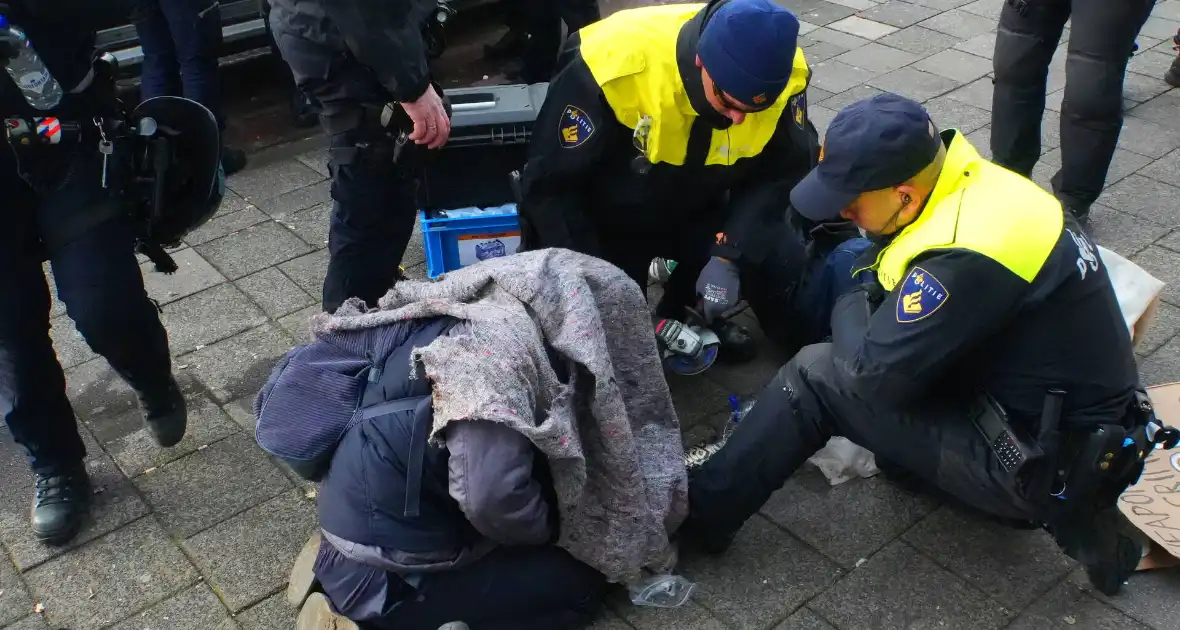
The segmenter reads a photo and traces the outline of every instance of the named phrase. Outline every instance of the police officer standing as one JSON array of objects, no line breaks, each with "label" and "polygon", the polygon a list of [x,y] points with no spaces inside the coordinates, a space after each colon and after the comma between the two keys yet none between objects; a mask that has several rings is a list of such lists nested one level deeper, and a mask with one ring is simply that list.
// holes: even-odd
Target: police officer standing
[{"label": "police officer standing", "polygon": [[1149,16],[1155,0],[1007,0],[1001,12],[993,59],[994,83],[991,131],[991,149],[995,163],[1029,177],[1041,153],[1041,126],[1045,105],[1048,68],[1067,21],[1072,20],[1066,65],[1066,83],[1061,112],[1061,166],[1052,179],[1052,189],[1066,210],[1083,222],[1103,188],[1123,122],[1123,85],[1127,63],[1133,52],[1136,37]]},{"label": "police officer standing", "polygon": [[808,172],[818,154],[818,136],[806,113],[806,90],[811,74],[797,40],[799,22],[791,12],[768,0],[713,0],[707,4],[679,4],[624,10],[586,27],[569,38],[535,126],[522,182],[521,216],[524,248],[563,247],[601,258],[621,267],[641,287],[646,287],[649,263],[658,256],[679,261],[656,312],[662,317],[683,320],[686,307],[696,307],[700,295],[703,314],[721,339],[721,356],[737,361],[754,356],[753,339],[739,326],[720,317],[746,295],[763,325],[788,320],[767,306],[784,300],[761,299],[788,291],[778,279],[800,273],[775,247],[791,239],[786,200],[790,188]]},{"label": "police officer standing", "polygon": [[843,215],[871,234],[877,246],[864,258],[878,279],[840,296],[832,320],[832,342],[805,347],[776,376],[721,449],[690,475],[690,513],[684,537],[708,550],[722,552],[745,521],[829,438],[839,434],[873,451],[882,463],[908,471],[961,502],[995,516],[1045,524],[1066,553],[1082,562],[1095,586],[1106,594],[1115,593],[1140,560],[1138,545],[1122,532],[1116,497],[1138,478],[1149,443],[1144,428],[1154,419],[1139,383],[1131,341],[1106,268],[1094,245],[1055,198],[1027,179],[986,161],[954,128],[939,133],[920,104],[888,93],[849,105],[834,118],[826,135],[824,159],[790,194],[795,209],[814,220]]},{"label": "police officer standing", "polygon": [[[35,477],[35,496],[31,514],[32,530],[38,540],[62,545],[76,534],[86,513],[92,491],[83,461],[86,453],[66,391],[65,378],[49,336],[50,295],[41,262],[50,260],[60,299],[85,340],[137,393],[146,424],[156,442],[165,447],[178,443],[186,431],[186,407],[180,389],[172,376],[168,342],[155,306],[148,298],[134,250],[136,234],[125,211],[105,186],[104,157],[100,152],[100,130],[91,122],[116,115],[114,75],[94,70],[95,25],[110,18],[116,4],[76,0],[16,0],[0,6],[9,23],[21,29],[65,94],[58,105],[47,111],[32,109],[9,76],[0,77],[0,113],[5,117],[55,116],[53,124],[75,121],[82,124],[81,143],[5,147],[0,152],[0,187],[5,193],[5,228],[0,231],[0,382],[0,410],[15,441],[26,448]],[[10,31],[0,33],[0,63],[7,64],[18,56],[23,42]]]},{"label": "police officer standing", "polygon": [[270,22],[274,38],[297,83],[319,110],[321,125],[330,138],[331,193],[334,203],[329,236],[330,259],[323,291],[323,310],[333,313],[347,298],[358,297],[372,305],[394,284],[399,274],[399,264],[412,233],[417,207],[416,196],[420,175],[418,168],[395,163],[395,155],[405,155],[382,122],[384,105],[396,101],[412,121],[413,129],[407,139],[420,147],[439,149],[449,138],[450,122],[440,89],[431,83],[421,30],[435,5],[434,0],[408,0],[404,2],[369,2],[361,0],[271,0]]}]

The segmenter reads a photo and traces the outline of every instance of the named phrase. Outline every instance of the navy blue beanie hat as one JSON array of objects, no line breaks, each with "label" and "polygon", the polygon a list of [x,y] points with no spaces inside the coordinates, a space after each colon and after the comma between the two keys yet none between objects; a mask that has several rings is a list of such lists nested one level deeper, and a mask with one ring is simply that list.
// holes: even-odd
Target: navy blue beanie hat
[{"label": "navy blue beanie hat", "polygon": [[700,37],[697,51],[703,66],[717,87],[743,104],[756,109],[764,108],[776,101],[788,84],[792,71],[800,25],[794,13],[770,0],[731,0],[718,8],[708,20]]}]

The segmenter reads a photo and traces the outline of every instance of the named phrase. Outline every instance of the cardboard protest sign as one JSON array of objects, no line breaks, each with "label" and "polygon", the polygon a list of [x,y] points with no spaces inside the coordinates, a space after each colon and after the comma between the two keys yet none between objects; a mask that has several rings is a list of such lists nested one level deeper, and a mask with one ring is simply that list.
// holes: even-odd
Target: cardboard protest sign
[{"label": "cardboard protest sign", "polygon": [[[1170,450],[1156,449],[1148,456],[1143,473],[1136,484],[1127,488],[1119,500],[1119,508],[1135,527],[1151,539],[1152,547],[1137,569],[1142,570],[1180,565],[1180,447]],[[1180,427],[1180,382],[1147,388],[1158,418],[1167,425]]]}]

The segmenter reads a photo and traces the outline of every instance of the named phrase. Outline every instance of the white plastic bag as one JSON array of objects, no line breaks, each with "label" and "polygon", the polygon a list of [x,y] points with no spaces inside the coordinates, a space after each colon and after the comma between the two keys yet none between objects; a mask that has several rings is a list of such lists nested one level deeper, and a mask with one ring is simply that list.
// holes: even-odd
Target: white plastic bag
[{"label": "white plastic bag", "polygon": [[857,477],[866,478],[876,475],[879,471],[876,465],[874,454],[866,449],[842,437],[837,436],[830,439],[828,443],[819,451],[812,456],[808,461],[818,467],[833,486],[840,484]]},{"label": "white plastic bag", "polygon": [[1165,284],[1137,265],[1113,251],[1098,245],[1101,260],[1106,266],[1113,285],[1120,308],[1135,345],[1140,343],[1154,320],[1158,306],[1159,298]]}]

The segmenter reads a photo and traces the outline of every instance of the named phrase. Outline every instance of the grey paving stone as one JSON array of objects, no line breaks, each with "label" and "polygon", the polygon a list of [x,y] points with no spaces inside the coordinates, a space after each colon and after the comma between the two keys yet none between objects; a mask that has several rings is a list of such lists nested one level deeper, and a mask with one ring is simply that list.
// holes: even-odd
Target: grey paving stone
[{"label": "grey paving stone", "polygon": [[1161,81],[1173,61],[1176,57],[1174,53],[1170,55],[1156,50],[1146,50],[1135,54],[1128,63],[1128,71],[1152,77]]},{"label": "grey paving stone", "polygon": [[1152,11],[1152,15],[1172,20],[1180,20],[1180,3],[1173,0],[1167,0],[1156,3]]},{"label": "grey paving stone", "polygon": [[256,306],[245,294],[232,284],[225,283],[164,306],[162,318],[168,332],[171,350],[175,355],[182,355],[266,322],[266,314]]},{"label": "grey paving stone", "polygon": [[1167,183],[1176,184],[1180,183],[1180,148],[1158,159],[1146,166],[1138,170],[1137,174]]},{"label": "grey paving stone", "polygon": [[428,277],[426,268],[424,263],[417,265],[404,267],[403,275],[405,279],[416,280],[426,280]]},{"label": "grey paving stone", "polygon": [[243,630],[289,630],[295,627],[298,611],[287,603],[284,592],[280,592],[250,607],[237,615],[235,619]]},{"label": "grey paving stone", "polygon": [[270,595],[285,584],[296,556],[308,538],[317,528],[314,506],[302,499],[297,491],[291,490],[242,513],[186,541],[185,545],[208,580],[232,612],[238,612]]},{"label": "grey paving stone", "polygon": [[[993,59],[996,40],[996,33],[989,33],[980,34],[966,40],[959,42],[954,45],[954,49],[963,51],[984,59],[991,60]],[[988,0],[980,0],[992,4],[996,4]],[[989,73],[993,69],[989,67]]]},{"label": "grey paving stone", "polygon": [[55,352],[63,369],[67,369],[89,361],[97,357],[81,334],[77,330],[75,324],[68,316],[62,315],[51,320],[49,334],[53,344]]},{"label": "grey paving stone", "polygon": [[150,262],[141,266],[146,290],[149,296],[164,305],[202,291],[225,281],[225,277],[191,247],[173,256],[179,270],[171,275],[155,272]]},{"label": "grey paving stone", "polygon": [[253,435],[257,424],[257,420],[253,412],[254,394],[226,403],[222,407],[223,411],[245,432],[249,435]]},{"label": "grey paving stone", "polygon": [[795,609],[834,582],[841,573],[837,566],[761,517],[755,516],[743,527],[729,551],[722,557],[684,556],[681,563],[681,571],[700,585],[694,597],[718,618],[740,627],[767,627],[786,618]]},{"label": "grey paving stone", "polygon": [[301,310],[284,317],[278,321],[279,325],[290,334],[293,339],[298,343],[308,343],[311,339],[310,319],[313,315],[322,311],[320,304],[314,304]]},{"label": "grey paving stone", "polygon": [[271,266],[287,261],[312,251],[310,247],[290,231],[273,221],[268,221],[195,248],[223,273],[229,279],[234,280]]},{"label": "grey paving stone", "polygon": [[813,41],[830,43],[847,50],[858,48],[870,42],[870,40],[847,32],[833,29],[829,27],[823,27],[808,33],[807,37]]},{"label": "grey paving stone", "polygon": [[1180,265],[1177,265],[1177,256],[1176,252],[1154,245],[1145,249],[1131,259],[1137,264],[1160,280],[1166,283],[1161,295],[1161,299],[1180,307]]},{"label": "grey paving stone", "polygon": [[927,57],[915,63],[913,67],[919,70],[947,78],[960,83],[968,83],[986,75],[992,71],[991,60],[958,50],[949,49]]},{"label": "grey paving stone", "polygon": [[838,630],[829,624],[818,615],[809,609],[805,608],[801,608],[784,622],[775,628],[775,630]]},{"label": "grey paving stone", "polygon": [[843,32],[868,40],[875,40],[896,31],[897,27],[857,16],[851,16],[828,25],[831,29]]},{"label": "grey paving stone", "polygon": [[830,122],[836,116],[837,112],[821,106],[809,108],[809,116],[821,138],[823,137]]},{"label": "grey paving stone", "polygon": [[154,510],[162,525],[179,538],[188,538],[236,514],[270,499],[291,488],[289,481],[270,462],[250,436],[236,434],[133,480]]},{"label": "grey paving stone", "polygon": [[311,207],[294,212],[283,217],[280,222],[316,250],[327,247],[330,229],[330,223],[333,207],[331,203],[322,203]]},{"label": "grey paving stone", "polygon": [[989,629],[1003,627],[1014,614],[980,593],[959,578],[941,568],[904,543],[894,542],[834,586],[811,601],[808,606],[840,628],[923,628],[944,627],[960,629]]},{"label": "grey paving stone", "polygon": [[871,98],[884,92],[880,89],[867,85],[859,85],[841,93],[837,94],[822,102],[822,106],[836,112],[838,112],[852,103],[865,99]]},{"label": "grey paving stone", "polygon": [[148,509],[115,465],[84,429],[81,433],[88,452],[86,461],[87,469],[96,492],[93,497],[90,514],[78,535],[67,546],[53,547],[35,541],[29,526],[29,508],[33,493],[33,480],[23,448],[13,443],[7,429],[0,431],[0,477],[6,481],[0,487],[0,538],[18,568],[26,570],[49,559],[59,556],[89,541],[106,534],[146,514]]},{"label": "grey paving stone", "polygon": [[258,208],[277,220],[282,220],[296,212],[332,201],[330,194],[330,181],[323,181],[298,189],[273,198],[258,201]]},{"label": "grey paving stone", "polygon": [[823,41],[811,40],[806,37],[799,37],[799,46],[803,48],[806,60],[813,65],[819,62],[829,59],[850,49],[849,47],[839,45],[829,42]]},{"label": "grey paving stone", "polygon": [[1136,346],[1136,352],[1142,356],[1147,356],[1156,351],[1180,332],[1180,308],[1171,305],[1160,301],[1153,323]]},{"label": "grey paving stone", "polygon": [[1176,35],[1180,26],[1180,20],[1170,19],[1157,15],[1153,12],[1139,32],[1143,36],[1156,38],[1161,40],[1170,38]]},{"label": "grey paving stone", "polygon": [[245,210],[254,206],[232,190],[227,188],[226,193],[221,203],[215,216],[222,216]]},{"label": "grey paving stone", "polygon": [[823,26],[855,14],[856,10],[849,7],[820,0],[809,3],[806,9],[796,13],[797,18],[819,26]]},{"label": "grey paving stone", "polygon": [[43,618],[39,615],[34,614],[26,617],[10,625],[4,627],[4,630],[50,630]]},{"label": "grey paving stone", "polygon": [[1125,213],[1112,209],[1101,204],[1094,204],[1091,210],[1088,232],[1097,243],[1126,257],[1132,257],[1147,247],[1168,232],[1167,228]]},{"label": "grey paving stone", "polygon": [[99,628],[124,618],[131,612],[161,600],[198,580],[198,573],[152,518],[142,518],[69,554],[50,561],[24,574],[36,600],[44,605],[46,619],[56,627],[83,628]]},{"label": "grey paving stone", "polygon": [[305,307],[316,301],[277,268],[272,267],[237,280],[234,284],[259,306],[270,318],[278,318]]},{"label": "grey paving stone", "polygon": [[[1150,77],[1128,71],[1124,79],[1124,99],[1135,103],[1145,103],[1151,101],[1162,94],[1174,94],[1168,91],[1172,88],[1159,77]],[[1162,124],[1174,124],[1174,120],[1152,120]],[[1135,115],[1145,118],[1149,116],[1142,116],[1143,112],[1135,112]],[[1176,98],[1172,98],[1167,101],[1161,102],[1175,102]]]},{"label": "grey paving stone", "polygon": [[159,447],[152,438],[146,427],[110,443],[106,447],[125,476],[133,477],[181,458],[225,437],[238,432],[239,428],[214,402],[202,396],[188,400],[188,422],[185,436],[177,445],[167,448]]},{"label": "grey paving stone", "polygon": [[838,94],[857,86],[864,84],[877,75],[870,70],[854,67],[835,60],[828,60],[813,65],[814,75],[812,83],[823,89]]},{"label": "grey paving stone", "polygon": [[886,91],[904,95],[912,99],[922,102],[951,91],[961,84],[953,80],[920,71],[910,67],[905,67],[874,78],[867,83],[872,86]]},{"label": "grey paving stone", "polygon": [[1120,211],[1126,212],[1160,225],[1171,227],[1180,226],[1180,188],[1133,173],[1104,191],[1102,203]]},{"label": "grey paving stone", "polygon": [[969,134],[990,124],[991,112],[951,98],[945,95],[928,100],[924,105],[933,120],[942,129],[953,127],[958,129],[964,134]]},{"label": "grey paving stone", "polygon": [[900,29],[913,25],[938,13],[936,9],[897,0],[891,0],[857,14],[862,18],[889,25]]},{"label": "grey paving stone", "polygon": [[329,253],[325,248],[289,261],[279,265],[279,269],[290,278],[306,292],[314,296],[322,295],[323,282],[327,269]]},{"label": "grey paving stone", "polygon": [[920,57],[916,55],[874,42],[870,42],[864,46],[847,52],[837,56],[834,60],[876,73],[886,73],[910,64]]},{"label": "grey paving stone", "polygon": [[1141,380],[1145,386],[1164,384],[1177,381],[1180,374],[1180,337],[1175,337],[1140,362],[1140,370]]},{"label": "grey paving stone", "polygon": [[953,36],[961,40],[966,40],[978,35],[994,31],[997,25],[996,21],[959,9],[953,9],[941,13],[920,22],[921,26]]},{"label": "grey paving stone", "polygon": [[705,422],[718,428],[724,423],[725,415],[729,408],[728,396],[731,394],[712,381],[702,376],[685,376],[668,374],[668,384],[679,418],[683,430]]},{"label": "grey paving stone", "polygon": [[325,176],[306,166],[297,160],[283,160],[258,168],[249,168],[229,178],[228,187],[247,201],[257,204],[261,200],[273,198],[324,180]]},{"label": "grey paving stone", "polygon": [[[1152,159],[1148,157],[1122,149],[1116,149],[1109,168],[1105,185],[1110,186],[1152,163]],[[1059,147],[1045,153],[1041,160],[1058,168],[1061,164],[1062,149]]]},{"label": "grey paving stone", "polygon": [[327,165],[329,157],[327,147],[323,147],[299,155],[294,158],[304,165],[320,174],[326,178],[331,176]]},{"label": "grey paving stone", "polygon": [[183,364],[205,384],[218,402],[226,402],[257,391],[265,382],[275,364],[296,343],[286,332],[271,323],[216,343],[176,359]]},{"label": "grey paving stone", "polygon": [[65,305],[58,298],[52,271],[52,267],[49,262],[45,262],[42,266],[50,292],[52,302],[49,317],[57,317],[66,313]]},{"label": "grey paving stone", "polygon": [[740,364],[715,365],[705,374],[708,379],[716,383],[725,391],[732,395],[738,395],[744,399],[757,396],[770,382],[781,367],[790,359],[766,338],[755,319],[745,313],[738,316],[738,322],[747,328],[759,343],[759,354],[751,361]]},{"label": "grey paving stone", "polygon": [[1114,609],[1090,597],[1075,585],[1062,583],[1051,590],[1047,595],[1031,605],[1008,627],[1012,630],[1075,630],[1079,628],[1090,630],[1151,630],[1146,626],[1138,623]]},{"label": "grey paving stone", "polygon": [[974,0],[976,1],[958,7],[960,10],[975,14],[998,23],[999,18],[1004,4],[989,0]]},{"label": "grey paving stone", "polygon": [[1170,630],[1176,627],[1176,620],[1180,618],[1180,600],[1175,595],[1180,589],[1180,572],[1175,569],[1154,570],[1134,573],[1124,586],[1121,593],[1115,597],[1108,597],[1094,590],[1090,584],[1083,569],[1079,569],[1069,575],[1069,584],[1082,589],[1099,601],[1107,603],[1132,618],[1157,630]]},{"label": "grey paving stone", "polygon": [[[215,594],[204,583],[198,583],[174,596],[132,616],[111,627],[111,630],[234,630],[236,626]],[[293,622],[288,628],[293,627]]]},{"label": "grey paving stone", "polygon": [[1177,113],[1180,109],[1180,96],[1173,91],[1166,91],[1135,107],[1128,112],[1131,116],[1150,121],[1165,127],[1175,128],[1180,126],[1180,120],[1177,120]]},{"label": "grey paving stone", "polygon": [[948,97],[986,110],[991,111],[992,105],[993,85],[990,78],[984,77],[957,89],[947,95]]},{"label": "grey paving stone", "polygon": [[903,539],[952,572],[961,577],[1012,610],[1020,610],[1061,580],[1075,565],[1068,557],[1061,553],[1052,538],[1043,531],[1021,531],[986,522],[945,505],[903,535]]},{"label": "grey paving stone", "polygon": [[850,7],[860,11],[869,9],[879,3],[874,0],[831,0],[835,3]]},{"label": "grey paving stone", "polygon": [[1118,140],[1118,147],[1154,158],[1159,158],[1180,146],[1180,129],[1173,127],[1167,127],[1132,116],[1125,116],[1124,124]]},{"label": "grey paving stone", "polygon": [[227,214],[216,216],[207,223],[185,237],[184,242],[190,246],[196,246],[214,240],[268,220],[268,216],[253,206],[247,206],[242,210]]},{"label": "grey paving stone", "polygon": [[935,31],[915,24],[880,38],[878,42],[923,57],[933,54],[952,46],[959,41],[956,37]]},{"label": "grey paving stone", "polygon": [[966,135],[966,137],[982,157],[990,160],[992,156],[990,145],[990,124]]},{"label": "grey paving stone", "polygon": [[133,392],[119,376],[113,372],[105,359],[98,358],[66,370],[67,394],[78,416],[84,419],[99,415],[120,413],[125,410],[135,408],[136,402]]},{"label": "grey paving stone", "polygon": [[631,626],[622,620],[613,612],[609,610],[604,610],[595,622],[588,627],[588,630],[631,630]]},{"label": "grey paving stone", "polygon": [[[696,601],[691,600],[679,608],[669,609],[636,606],[623,596],[618,596],[611,603],[612,608],[629,624],[637,630],[665,630],[669,628],[680,630],[725,630],[728,626],[721,622]],[[702,586],[698,584],[696,593],[700,593]]]},{"label": "grey paving stone", "polygon": [[1173,231],[1157,241],[1156,244],[1175,252],[1180,252],[1180,233]]},{"label": "grey paving stone", "polygon": [[814,86],[809,85],[806,92],[807,100],[809,104],[817,104],[835,95],[830,92]]},{"label": "grey paving stone", "polygon": [[32,612],[34,603],[18,572],[7,557],[0,558],[0,626],[17,621]]},{"label": "grey paving stone", "polygon": [[914,3],[943,11],[953,9],[970,3],[973,0],[914,0]]},{"label": "grey paving stone", "polygon": [[904,490],[879,476],[867,479],[854,479],[832,487],[819,469],[806,464],[762,508],[762,513],[800,538],[818,549],[847,569],[855,568],[857,562],[871,556],[939,506],[936,500]]}]

